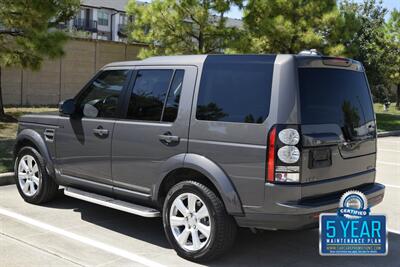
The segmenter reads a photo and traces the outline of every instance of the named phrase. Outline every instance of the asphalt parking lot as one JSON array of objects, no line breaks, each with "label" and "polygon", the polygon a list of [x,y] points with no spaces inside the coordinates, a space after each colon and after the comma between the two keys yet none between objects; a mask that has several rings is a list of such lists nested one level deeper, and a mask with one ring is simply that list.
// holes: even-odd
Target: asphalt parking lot
[{"label": "asphalt parking lot", "polygon": [[[147,219],[67,197],[62,195],[52,202],[43,206],[36,206],[25,203],[19,196],[14,185],[0,187],[0,267],[19,266],[162,266],[194,266],[199,265],[180,259],[169,245],[164,235],[161,219]],[[388,218],[389,237],[389,255],[384,257],[320,257],[318,251],[318,230],[296,231],[266,231],[254,234],[244,228],[240,230],[235,246],[232,251],[219,260],[208,264],[208,266],[321,266],[400,266],[400,137],[379,138],[378,147],[377,181],[386,185],[386,194],[384,200],[373,212],[386,214]]]}]

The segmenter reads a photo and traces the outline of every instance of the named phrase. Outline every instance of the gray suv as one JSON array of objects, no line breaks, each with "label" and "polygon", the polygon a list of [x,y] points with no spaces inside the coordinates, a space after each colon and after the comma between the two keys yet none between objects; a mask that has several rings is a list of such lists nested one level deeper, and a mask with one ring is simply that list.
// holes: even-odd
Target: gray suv
[{"label": "gray suv", "polygon": [[16,184],[22,197],[29,203],[39,204],[53,199],[61,186],[65,195],[146,217],[162,217],[167,239],[180,256],[193,261],[203,261],[212,259],[229,249],[234,242],[237,226],[258,229],[297,229],[317,226],[320,212],[335,212],[341,195],[349,189],[363,191],[372,207],[383,200],[384,186],[375,182],[376,150],[376,124],[370,92],[363,67],[359,62],[350,59],[326,57],[317,55],[195,55],[189,56],[155,57],[141,61],[119,62],[106,65],[74,98],[61,103],[57,114],[33,115],[23,116],[20,120],[15,153]]}]

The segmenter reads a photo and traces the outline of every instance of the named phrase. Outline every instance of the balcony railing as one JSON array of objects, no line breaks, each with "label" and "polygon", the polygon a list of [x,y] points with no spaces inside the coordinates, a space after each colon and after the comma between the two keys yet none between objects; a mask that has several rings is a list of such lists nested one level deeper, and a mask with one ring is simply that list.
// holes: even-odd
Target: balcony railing
[{"label": "balcony railing", "polygon": [[78,30],[93,32],[97,32],[98,31],[97,26],[97,21],[86,19],[79,18],[75,18],[74,21],[74,27]]}]

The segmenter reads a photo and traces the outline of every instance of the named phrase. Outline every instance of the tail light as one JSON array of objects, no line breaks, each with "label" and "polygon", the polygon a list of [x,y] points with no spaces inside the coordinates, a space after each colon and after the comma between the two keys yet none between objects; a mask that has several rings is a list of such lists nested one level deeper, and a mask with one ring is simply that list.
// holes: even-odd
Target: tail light
[{"label": "tail light", "polygon": [[268,151],[267,170],[267,181],[270,182],[274,182],[275,178],[275,152],[276,132],[276,127],[273,127],[270,132],[269,134],[268,143]]},{"label": "tail light", "polygon": [[301,161],[300,142],[300,133],[297,125],[275,125],[270,131],[268,137],[267,166],[267,182],[272,183],[300,183],[300,165]]}]

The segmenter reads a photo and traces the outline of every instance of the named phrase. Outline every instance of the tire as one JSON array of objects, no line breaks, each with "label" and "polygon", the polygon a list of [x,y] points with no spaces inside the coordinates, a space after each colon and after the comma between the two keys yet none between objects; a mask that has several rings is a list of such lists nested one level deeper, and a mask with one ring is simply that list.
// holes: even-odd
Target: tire
[{"label": "tire", "polygon": [[[226,211],[223,202],[214,192],[204,185],[195,181],[183,181],[173,186],[168,193],[165,200],[163,210],[163,224],[165,233],[168,240],[179,256],[188,260],[198,262],[202,262],[209,261],[223,254],[233,246],[237,230],[236,222]],[[208,216],[204,216],[205,214],[203,206],[207,208]],[[184,204],[186,209],[183,209],[180,203]],[[183,238],[178,243],[178,236]],[[196,203],[191,205],[189,203],[189,198],[191,203]],[[186,214],[180,211],[183,210]]]},{"label": "tire", "polygon": [[46,170],[46,164],[45,160],[35,148],[29,146],[25,146],[19,151],[16,159],[14,168],[15,172],[15,181],[20,195],[25,201],[34,204],[40,204],[53,200],[58,191],[58,186],[55,182],[52,177],[49,176]]}]

